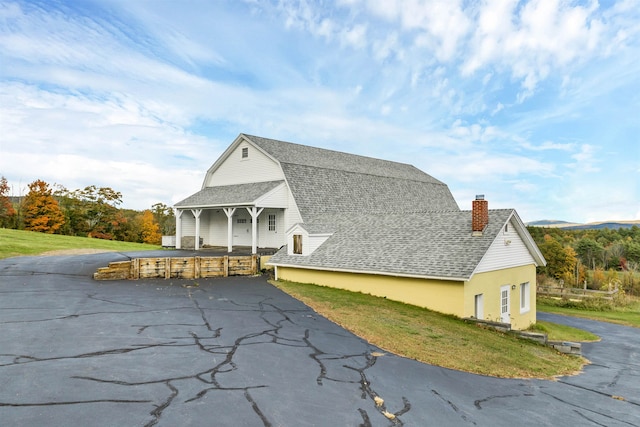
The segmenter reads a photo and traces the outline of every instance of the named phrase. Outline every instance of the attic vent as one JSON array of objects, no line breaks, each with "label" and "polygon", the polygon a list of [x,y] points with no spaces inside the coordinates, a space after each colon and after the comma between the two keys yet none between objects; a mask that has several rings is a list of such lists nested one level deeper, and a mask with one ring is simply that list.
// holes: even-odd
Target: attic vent
[{"label": "attic vent", "polygon": [[243,159],[248,158],[248,147],[243,147],[242,150],[242,157]]}]

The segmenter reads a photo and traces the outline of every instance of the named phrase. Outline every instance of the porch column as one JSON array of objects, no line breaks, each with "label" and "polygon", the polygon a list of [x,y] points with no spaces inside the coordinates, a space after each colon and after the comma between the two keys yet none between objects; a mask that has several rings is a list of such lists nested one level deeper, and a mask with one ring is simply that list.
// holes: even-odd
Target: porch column
[{"label": "porch column", "polygon": [[176,223],[176,249],[181,249],[182,227],[182,221],[181,217],[184,211],[179,209],[176,209],[175,213]]},{"label": "porch column", "polygon": [[194,250],[199,250],[200,224],[200,216],[202,212],[202,209],[190,209],[193,214],[195,218],[195,235]]},{"label": "porch column", "polygon": [[247,210],[250,214],[252,218],[252,254],[257,254],[257,221],[258,217],[264,208],[259,209],[255,206],[251,207],[246,207]]},{"label": "porch column", "polygon": [[236,210],[236,208],[223,208],[224,211],[228,219],[228,252],[232,252],[233,250],[233,221],[232,217]]}]

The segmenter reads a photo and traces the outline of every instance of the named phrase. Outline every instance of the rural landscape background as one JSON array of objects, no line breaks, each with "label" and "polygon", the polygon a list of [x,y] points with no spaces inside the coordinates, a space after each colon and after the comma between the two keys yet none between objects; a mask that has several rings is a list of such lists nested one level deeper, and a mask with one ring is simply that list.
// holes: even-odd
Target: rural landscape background
[{"label": "rural landscape background", "polygon": [[[162,235],[175,235],[175,216],[171,207],[159,202],[142,211],[118,208],[122,201],[122,193],[109,187],[88,186],[82,189],[70,190],[61,185],[51,185],[41,180],[36,180],[29,184],[25,197],[10,197],[10,185],[3,176],[0,180],[0,227],[46,233],[160,245]],[[573,224],[565,225],[549,221],[541,221],[536,225],[529,225],[528,229],[547,261],[546,267],[538,267],[538,285],[548,285],[602,289],[620,288],[626,294],[640,296],[640,228],[633,220],[626,223],[604,223],[619,228],[606,228],[596,224],[591,227]]]}]

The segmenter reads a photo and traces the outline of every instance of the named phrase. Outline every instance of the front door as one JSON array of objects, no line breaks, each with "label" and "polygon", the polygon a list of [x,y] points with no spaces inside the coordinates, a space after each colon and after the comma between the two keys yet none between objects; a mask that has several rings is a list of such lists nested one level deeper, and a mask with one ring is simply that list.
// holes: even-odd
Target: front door
[{"label": "front door", "polygon": [[510,318],[510,299],[509,294],[510,292],[509,285],[500,287],[500,322],[505,323],[511,323]]}]

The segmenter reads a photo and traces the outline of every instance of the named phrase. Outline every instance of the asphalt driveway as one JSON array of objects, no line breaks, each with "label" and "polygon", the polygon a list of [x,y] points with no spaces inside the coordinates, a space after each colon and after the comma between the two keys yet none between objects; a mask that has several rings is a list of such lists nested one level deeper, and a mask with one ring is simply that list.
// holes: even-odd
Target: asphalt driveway
[{"label": "asphalt driveway", "polygon": [[96,282],[90,278],[96,268],[135,254],[106,253],[80,256],[23,257],[0,260],[0,425],[12,426],[494,426],[532,425],[640,426],[640,341],[637,329],[577,319],[540,315],[544,318],[590,330],[602,336],[603,342],[583,345],[583,352],[592,362],[582,374],[553,381],[497,379],[443,369],[388,354],[335,325],[267,283],[263,277],[196,280],[155,280]]}]

